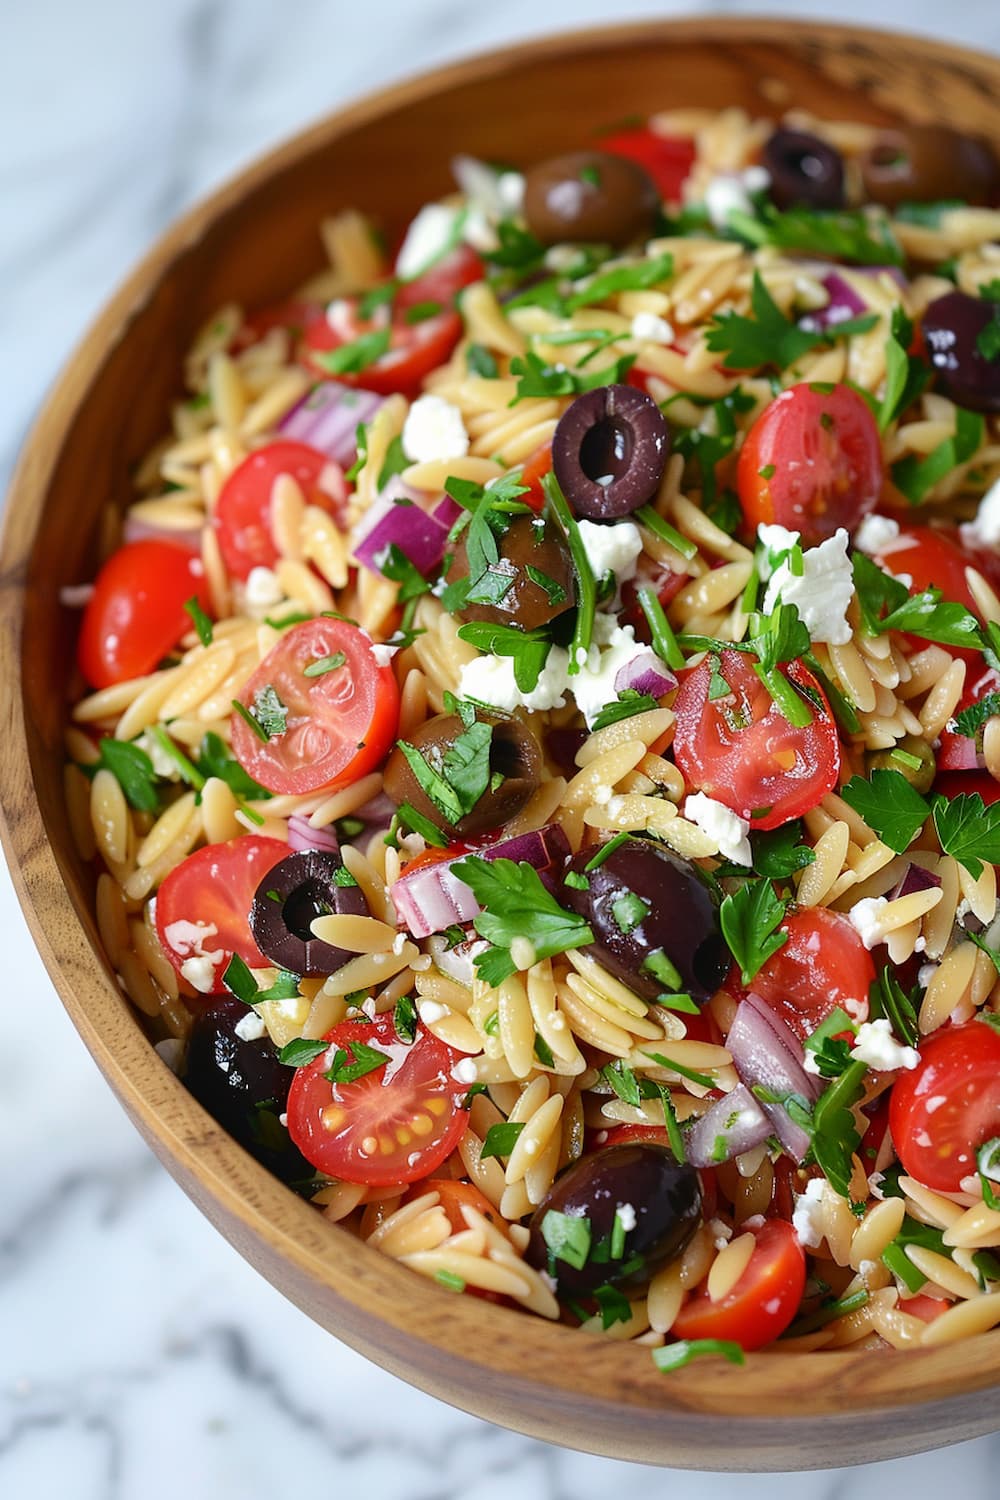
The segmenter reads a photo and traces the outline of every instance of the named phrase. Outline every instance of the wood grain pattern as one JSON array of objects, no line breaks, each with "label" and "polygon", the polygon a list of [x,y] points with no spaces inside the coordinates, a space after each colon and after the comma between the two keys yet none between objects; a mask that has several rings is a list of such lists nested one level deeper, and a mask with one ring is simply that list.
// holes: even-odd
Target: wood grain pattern
[{"label": "wood grain pattern", "polygon": [[316,224],[322,215],[350,203],[380,214],[392,234],[420,203],[449,187],[447,161],[455,149],[526,163],[574,146],[622,115],[682,105],[739,105],[760,114],[799,103],[824,116],[870,120],[945,119],[956,127],[1000,136],[1000,62],[927,41],[829,26],[717,19],[617,28],[539,42],[451,67],[361,101],[273,153],[186,216],[160,241],[101,315],[70,361],[31,435],[12,484],[0,560],[0,717],[3,733],[4,841],[29,924],[67,1009],[129,1115],[175,1178],[239,1251],[310,1316],[391,1371],[458,1406],[533,1435],[606,1455],[695,1468],[788,1469],[880,1459],[968,1438],[996,1427],[1000,1332],[959,1347],[900,1354],[755,1355],[744,1370],[704,1361],[673,1377],[658,1376],[645,1349],[614,1343],[586,1349],[580,1335],[503,1308],[441,1291],[327,1223],[284,1189],[224,1135],[153,1054],[100,953],[91,907],[92,877],[73,854],[61,801],[61,732],[67,707],[74,621],[58,604],[59,588],[91,576],[97,511],[109,495],[127,502],[129,465],[160,432],[190,335],[223,299],[256,304],[282,295],[318,266]]}]

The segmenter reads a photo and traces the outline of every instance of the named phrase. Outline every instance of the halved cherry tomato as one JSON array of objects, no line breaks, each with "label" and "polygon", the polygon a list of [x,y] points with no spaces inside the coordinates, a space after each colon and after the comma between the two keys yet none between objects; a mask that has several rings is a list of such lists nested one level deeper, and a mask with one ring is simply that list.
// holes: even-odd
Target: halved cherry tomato
[{"label": "halved cherry tomato", "polygon": [[[882,568],[896,576],[902,575],[913,594],[933,586],[940,588],[945,599],[959,602],[979,617],[980,611],[966,581],[966,569],[972,567],[983,573],[995,587],[1000,581],[1000,565],[993,554],[965,546],[957,529],[904,523],[900,527],[899,535],[875,556]],[[968,662],[968,673],[979,672],[983,663],[980,653],[972,649],[951,645],[952,654]],[[913,637],[914,646],[918,649],[925,643]]]},{"label": "halved cherry tomato", "polygon": [[307,502],[340,518],[346,502],[347,489],[342,470],[333,460],[305,443],[282,439],[254,451],[235,468],[223,484],[212,517],[223,559],[230,575],[245,580],[255,566],[272,567],[280,554],[272,529],[272,498],[276,479],[287,474],[298,484]]},{"label": "halved cherry tomato", "polygon": [[812,722],[804,727],[793,726],[782,714],[743,653],[728,649],[721,653],[720,670],[732,692],[726,697],[710,700],[711,669],[705,661],[687,675],[675,698],[676,729],[673,747],[675,759],[689,787],[704,792],[750,820],[755,830],[772,829],[810,810],[837,784],[841,755],[836,726],[814,676],[797,660],[779,668],[797,688],[807,690],[812,710]]},{"label": "halved cherry tomato", "polygon": [[907,1174],[935,1191],[958,1192],[963,1178],[976,1172],[976,1151],[983,1143],[1000,1135],[1000,1036],[990,1026],[976,1020],[943,1029],[920,1044],[920,1065],[897,1076],[890,1099],[890,1128],[896,1152]]},{"label": "halved cherry tomato", "polygon": [[690,580],[690,576],[684,573],[675,573],[643,552],[638,559],[636,576],[622,584],[622,623],[632,625],[637,639],[649,644],[652,640],[649,624],[639,602],[638,596],[641,589],[651,588],[656,595],[662,608],[666,609],[676,595]]},{"label": "halved cherry tomato", "polygon": [[211,602],[200,557],[181,545],[155,539],[147,539],[124,544],[102,566],[83,616],[78,645],[78,661],[86,681],[97,690],[151,672],[193,625],[183,605],[194,596],[204,611],[211,611]]},{"label": "halved cherry tomato", "polygon": [[773,1341],[789,1326],[800,1305],[805,1287],[806,1265],[805,1254],[790,1223],[777,1219],[768,1221],[754,1234],[757,1242],[745,1271],[730,1292],[718,1301],[713,1301],[706,1291],[697,1292],[683,1305],[672,1326],[672,1332],[682,1339],[712,1338],[737,1342],[746,1350],[755,1350]]},{"label": "halved cherry tomato", "polygon": [[540,481],[552,470],[552,453],[551,442],[542,446],[530,457],[522,468],[521,481],[528,489],[528,493],[518,497],[526,505],[540,513],[547,501]]},{"label": "halved cherry tomato", "polygon": [[494,1206],[474,1184],[460,1179],[434,1177],[419,1180],[411,1187],[404,1200],[408,1202],[428,1192],[435,1191],[439,1194],[440,1205],[446,1214],[453,1233],[465,1232],[469,1227],[462,1213],[463,1206],[474,1209],[503,1234],[508,1237],[508,1225]]},{"label": "halved cherry tomato", "polygon": [[220,978],[234,952],[251,967],[266,967],[269,961],[261,955],[250,931],[248,916],[254,896],[263,877],[290,853],[288,844],[280,840],[258,835],[245,835],[224,843],[210,844],[187,857],[169,873],[159,888],[156,904],[156,927],[163,949],[179,973],[186,961],[196,956],[212,956],[215,973],[215,993],[224,993]]},{"label": "halved cherry tomato", "polygon": [[[824,908],[810,908],[788,914],[777,929],[788,936],[783,946],[767,960],[754,979],[751,988],[804,1040],[839,1006],[858,1022],[867,1019],[869,988],[876,976],[873,959],[847,918]],[[734,994],[739,990],[739,969],[735,965],[725,986]]]},{"label": "halved cherry tomato", "polygon": [[806,546],[821,542],[842,526],[852,532],[879,499],[883,473],[881,442],[876,422],[865,400],[847,385],[796,384],[782,392],[752,424],[740,453],[737,470],[737,493],[750,530],[762,523],[777,523],[800,532]]},{"label": "halved cherry tomato", "polygon": [[286,301],[268,306],[248,315],[233,341],[231,348],[237,353],[263,339],[276,328],[286,330],[294,342],[300,338],[305,327],[321,310],[321,303],[293,298]]},{"label": "halved cherry tomato", "polygon": [[[939,745],[936,754],[936,764],[940,771],[974,771],[980,768],[977,753],[977,738],[959,734],[946,727],[941,731]],[[971,665],[967,668],[966,685],[955,710],[957,714],[979,703],[989,694],[1000,691],[1000,674],[993,667],[985,667],[982,671]],[[981,751],[981,729],[978,746]]]},{"label": "halved cherry tomato", "polygon": [[624,156],[637,163],[645,169],[656,185],[662,198],[670,204],[681,201],[681,189],[693,165],[696,153],[694,138],[664,136],[643,125],[621,130],[602,137],[599,142],[600,148],[612,154]]},{"label": "halved cherry tomato", "polygon": [[933,1297],[923,1293],[919,1293],[914,1296],[906,1297],[900,1300],[898,1307],[899,1311],[911,1314],[926,1323],[932,1322],[952,1305],[946,1300]]},{"label": "halved cherry tomato", "polygon": [[369,635],[357,627],[339,619],[319,617],[288,629],[248,681],[238,699],[249,714],[276,695],[279,709],[286,710],[286,729],[258,734],[244,718],[233,715],[232,749],[239,762],[260,785],[273,792],[301,795],[362,777],[380,763],[396,737],[400,694],[390,665],[378,665]]},{"label": "halved cherry tomato", "polygon": [[394,307],[404,312],[413,306],[434,302],[450,307],[459,290],[484,278],[485,268],[482,259],[472,247],[463,243],[454,247],[415,278],[402,283],[395,297]]},{"label": "halved cherry tomato", "polygon": [[452,1069],[460,1056],[428,1031],[420,1030],[412,1044],[399,1039],[392,1013],[387,1011],[370,1022],[346,1021],[333,1028],[324,1039],[347,1054],[347,1064],[365,1059],[353,1050],[356,1043],[382,1054],[387,1061],[353,1081],[335,1083],[323,1076],[330,1068],[327,1052],[294,1073],[287,1104],[288,1128],[293,1141],[316,1169],[344,1181],[373,1185],[410,1183],[426,1177],[450,1155],[467,1127],[468,1111],[461,1107],[466,1088],[452,1080]]}]

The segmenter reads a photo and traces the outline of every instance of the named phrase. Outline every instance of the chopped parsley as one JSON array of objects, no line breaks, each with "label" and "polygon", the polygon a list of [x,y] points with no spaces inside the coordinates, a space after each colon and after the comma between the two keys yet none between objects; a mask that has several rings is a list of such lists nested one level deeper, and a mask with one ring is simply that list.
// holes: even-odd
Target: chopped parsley
[{"label": "chopped parsley", "polygon": [[599,387],[623,382],[628,371],[635,362],[635,355],[622,355],[611,364],[598,370],[571,370],[563,366],[546,364],[534,351],[528,350],[524,356],[515,356],[510,363],[510,372],[517,380],[516,393],[509,404],[513,405],[526,397],[574,396]]},{"label": "chopped parsley", "polygon": [[976,880],[981,875],[984,862],[995,864],[1000,863],[1000,802],[987,807],[978,793],[958,795],[949,799],[940,794],[934,799],[933,808],[934,825],[943,851],[958,860]]},{"label": "chopped parsley", "polygon": [[310,678],[325,675],[344,666],[347,657],[342,650],[312,661],[303,670],[303,675]]},{"label": "chopped parsley", "polygon": [[617,293],[634,290],[644,290],[657,286],[670,278],[673,272],[673,257],[668,253],[630,264],[614,266],[593,276],[566,299],[566,312],[571,313],[580,308],[604,301]]},{"label": "chopped parsley", "polygon": [[912,505],[919,505],[932,489],[955,468],[971,459],[983,443],[985,432],[985,421],[981,414],[957,406],[955,432],[924,457],[910,454],[892,465],[891,473],[892,481]]},{"label": "chopped parsley", "polygon": [[604,707],[593,722],[592,729],[596,731],[636,715],[654,710],[659,707],[658,701],[648,694],[642,694],[632,689],[624,689],[618,693],[617,699]]},{"label": "chopped parsley", "polygon": [[722,1358],[735,1365],[744,1365],[745,1353],[742,1347],[734,1341],[714,1339],[677,1340],[651,1350],[653,1362],[662,1373],[671,1373],[687,1366],[695,1359],[714,1356]]},{"label": "chopped parsley", "polygon": [[489,1128],[483,1142],[479,1159],[487,1159],[493,1157],[509,1157],[525,1127],[525,1122],[515,1122],[508,1121],[495,1124]]},{"label": "chopped parsley", "polygon": [[312,358],[328,373],[334,375],[360,372],[370,367],[389,350],[391,339],[391,328],[387,326],[364,334],[331,350],[323,351],[312,351]]},{"label": "chopped parsley", "polygon": [[459,733],[443,753],[435,745],[425,753],[406,741],[399,741],[397,747],[404,756],[421,788],[444,817],[454,826],[474,807],[488,787],[491,779],[490,754],[492,739],[492,725],[474,718],[472,722]]},{"label": "chopped parsley", "polygon": [[[738,433],[736,416],[752,409],[755,404],[754,398],[738,386],[735,390],[710,406],[699,427],[680,430],[675,433],[673,447],[696,466],[700,475],[703,507],[718,526],[722,524],[712,507],[718,503],[717,490],[717,465],[733,451]],[[732,527],[723,525],[722,529],[732,531],[742,518],[742,512],[737,501]]]},{"label": "chopped parsley", "polygon": [[516,685],[521,693],[528,694],[537,687],[539,677],[546,664],[552,642],[543,630],[523,631],[514,626],[496,624],[486,621],[473,621],[462,625],[458,632],[459,638],[473,645],[483,653],[512,658]]},{"label": "chopped parsley", "polygon": [[417,1025],[417,1012],[413,997],[406,995],[397,1000],[394,1011],[394,1023],[397,1034],[404,1042],[411,1043],[415,1040]]},{"label": "chopped parsley", "polygon": [[869,1014],[872,1019],[888,1019],[896,1037],[907,1046],[916,1047],[920,1039],[918,1022],[917,989],[907,995],[890,967],[886,966],[869,988]]},{"label": "chopped parsley", "polygon": [[728,228],[752,244],[818,255],[824,260],[837,259],[857,264],[884,265],[903,265],[904,254],[887,220],[862,211],[819,211],[806,208],[796,208],[780,211],[764,204],[756,217],[737,211],[729,215]]},{"label": "chopped parsley", "polygon": [[723,899],[719,913],[720,927],[730,951],[740,967],[743,984],[749,985],[765,962],[787,942],[787,934],[778,930],[784,917],[787,903],[778,898],[769,879],[762,877],[748,880],[736,891]]},{"label": "chopped parsley", "polygon": [[329,1043],[322,1039],[316,1040],[299,1037],[291,1040],[280,1049],[278,1056],[280,1062],[285,1065],[296,1068],[304,1066],[311,1062],[328,1048]]},{"label": "chopped parsley", "polygon": [[956,713],[953,723],[949,726],[955,734],[977,740],[988,719],[1000,713],[1000,691],[987,692],[979,701]]},{"label": "chopped parsley", "polygon": [[331,1067],[321,1075],[333,1084],[349,1084],[385,1066],[390,1060],[388,1055],[359,1040],[352,1040],[346,1048],[336,1047]]},{"label": "chopped parsley", "polygon": [[594,933],[583,918],[562,908],[544,886],[537,872],[530,864],[501,858],[490,861],[471,855],[455,863],[452,868],[457,877],[469,885],[482,909],[474,920],[475,929],[492,947],[476,957],[475,963],[480,979],[495,987],[526,964],[518,964],[510,949],[516,940],[523,939],[533,954],[532,962],[594,942]]},{"label": "chopped parsley", "polygon": [[800,357],[818,344],[826,342],[826,335],[806,331],[784,315],[774,301],[759,273],[755,269],[751,294],[752,319],[730,310],[716,315],[706,334],[706,345],[712,352],[724,353],[723,368],[735,370],[750,370],[765,366],[774,366],[781,370],[793,365]]},{"label": "chopped parsley", "polygon": [[841,790],[842,798],[895,853],[903,853],[929,817],[930,807],[927,801],[901,772],[891,769],[874,769],[868,779],[855,775]]},{"label": "chopped parsley", "polygon": [[476,343],[470,343],[466,350],[466,364],[469,373],[483,378],[492,379],[497,378],[499,372],[497,362],[494,356],[484,345]]},{"label": "chopped parsley", "polygon": [[588,1259],[592,1238],[590,1220],[586,1217],[565,1214],[551,1208],[543,1217],[540,1225],[542,1237],[548,1249],[550,1263],[560,1261],[578,1270],[583,1268]]},{"label": "chopped parsley", "polygon": [[128,803],[138,811],[153,812],[160,806],[156,788],[157,778],[150,756],[136,744],[103,736],[99,743],[100,761],[83,769],[90,775],[102,768],[109,770],[119,783]]},{"label": "chopped parsley", "polygon": [[195,594],[185,602],[184,609],[190,618],[200,643],[204,647],[210,646],[213,639],[213,625],[211,620],[201,607]]}]

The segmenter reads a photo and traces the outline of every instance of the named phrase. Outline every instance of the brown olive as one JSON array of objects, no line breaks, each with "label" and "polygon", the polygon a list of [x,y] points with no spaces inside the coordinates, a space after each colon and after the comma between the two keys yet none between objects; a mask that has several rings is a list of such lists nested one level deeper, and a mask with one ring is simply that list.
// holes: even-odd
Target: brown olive
[{"label": "brown olive", "polygon": [[339,970],[353,955],[313,936],[311,924],[318,916],[332,914],[369,916],[368,904],[358,884],[349,875],[338,852],[315,849],[292,853],[269,871],[256,890],[249,915],[251,931],[261,953],[280,968],[305,976],[329,975]]},{"label": "brown olive", "polygon": [[990,144],[978,137],[969,136],[940,125],[911,125],[904,128],[884,131],[859,161],[866,199],[891,208],[905,202],[928,202],[942,200],[958,200],[977,205],[991,205],[1000,193],[1000,164]]},{"label": "brown olive", "polygon": [[844,165],[842,157],[829,143],[807,132],[781,128],[775,131],[765,143],[762,153],[762,162],[770,177],[770,198],[780,210],[802,205],[821,210],[837,210],[844,206]]},{"label": "brown olive", "polygon": [[553,438],[552,453],[554,474],[574,514],[592,521],[611,521],[630,514],[652,498],[662,478],[670,446],[669,428],[656,402],[644,392],[620,383],[585,392],[562,414]]},{"label": "brown olive", "polygon": [[[492,726],[489,754],[490,781],[471,809],[455,820],[427,793],[403,751],[397,746],[388,759],[384,774],[384,790],[397,805],[407,803],[446,833],[460,838],[473,838],[502,826],[520,811],[539,786],[542,770],[542,753],[536,737],[518,720],[477,715],[478,721]],[[425,722],[412,732],[407,743],[418,751],[431,769],[441,774],[446,756],[466,727],[458,714],[441,714]]]},{"label": "brown olive", "polygon": [[[469,599],[453,612],[464,621],[483,621],[495,624],[515,625],[524,630],[533,630],[544,626],[574,606],[574,569],[566,543],[553,524],[536,517],[521,515],[514,518],[504,534],[498,540],[499,559],[480,580],[471,580]],[[466,529],[460,537],[446,575],[447,583],[454,583],[470,576]]]},{"label": "brown olive", "polygon": [[[877,769],[888,769],[898,771],[919,793],[928,793],[936,776],[936,762],[933,749],[924,739],[913,735],[905,735],[893,748],[866,752],[865,761],[868,772]],[[919,762],[918,766],[910,765],[908,761],[896,756],[895,751],[903,752],[906,756]]]},{"label": "brown olive", "polygon": [[579,151],[548,160],[528,170],[525,180],[524,213],[529,230],[543,243],[594,242],[623,246],[652,232],[661,201],[656,186],[644,169],[629,159],[597,151]]}]

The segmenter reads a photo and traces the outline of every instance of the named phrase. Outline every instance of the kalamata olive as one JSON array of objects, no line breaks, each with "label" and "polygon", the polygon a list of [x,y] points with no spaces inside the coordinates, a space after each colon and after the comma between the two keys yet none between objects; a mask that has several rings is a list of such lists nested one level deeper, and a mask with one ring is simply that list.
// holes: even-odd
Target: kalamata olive
[{"label": "kalamata olive", "polygon": [[1000,336],[1000,304],[956,290],[937,299],[929,305],[923,316],[922,329],[930,360],[939,377],[939,385],[958,405],[979,412],[1000,411],[1000,355],[995,352]]},{"label": "kalamata olive", "polygon": [[363,892],[344,867],[340,854],[316,849],[290,855],[269,871],[256,890],[249,916],[250,927],[260,951],[277,967],[305,976],[332,974],[355,955],[313,937],[310,924],[319,916],[332,914],[369,915]]},{"label": "kalamata olive", "polygon": [[267,1034],[255,1039],[242,1039],[236,1029],[253,1014],[236,998],[216,999],[198,1010],[189,1039],[184,1080],[188,1089],[219,1123],[248,1150],[286,1181],[309,1180],[315,1172],[292,1144],[279,1117],[285,1112],[288,1092],[294,1070],[280,1063],[274,1046]]},{"label": "kalamata olive", "polygon": [[553,471],[574,514],[592,521],[614,520],[635,511],[653,497],[663,475],[671,440],[666,422],[656,403],[647,393],[620,383],[592,390],[577,397],[559,420],[552,442]]},{"label": "kalamata olive", "polygon": [[[936,773],[936,762],[933,748],[921,737],[907,734],[891,748],[865,752],[865,764],[868,772],[877,769],[888,769],[897,771],[921,794],[927,793],[934,781]],[[895,751],[901,751],[908,757],[920,763],[916,767],[896,756]]]},{"label": "kalamata olive", "polygon": [[[493,726],[489,749],[490,780],[472,808],[455,821],[428,795],[403,752],[397,746],[385,766],[384,789],[397,805],[407,802],[445,832],[458,838],[472,838],[501,826],[515,816],[538,788],[542,772],[542,751],[533,733],[518,720],[479,715],[478,721]],[[409,735],[408,743],[417,749],[433,770],[442,773],[446,756],[466,727],[458,714],[441,714],[423,723]],[[494,777],[503,778],[493,786]]]},{"label": "kalamata olive", "polygon": [[[483,580],[473,580],[471,591],[474,597],[453,612],[464,621],[484,621],[496,624],[515,625],[524,630],[541,628],[574,606],[574,570],[566,543],[553,524],[542,518],[520,515],[514,517],[504,534],[498,538],[499,561],[489,568]],[[445,578],[449,584],[470,576],[466,529],[458,540]]]},{"label": "kalamata olive", "polygon": [[844,207],[844,164],[839,152],[827,142],[808,132],[779,128],[765,142],[762,153],[762,163],[770,177],[770,196],[775,205],[782,210],[800,205],[822,210],[835,210]]},{"label": "kalamata olive", "polygon": [[903,202],[929,202],[943,200],[961,200],[970,204],[989,205],[995,202],[1000,191],[1000,164],[991,146],[984,140],[936,124],[911,126],[884,131],[860,158],[860,167],[866,200],[894,208]]},{"label": "kalamata olive", "polygon": [[[683,1251],[699,1224],[701,1213],[700,1183],[694,1167],[679,1163],[668,1148],[651,1142],[618,1145],[583,1157],[559,1176],[532,1216],[526,1258],[530,1264],[555,1276],[561,1294],[572,1297],[584,1296],[603,1284],[628,1284],[646,1281],[653,1272]],[[551,1250],[562,1225],[544,1223],[549,1212],[588,1222],[589,1250],[582,1266],[570,1263]],[[613,1243],[616,1215],[625,1231],[620,1244]],[[578,1238],[572,1237],[577,1251],[569,1251],[573,1260],[580,1260]],[[622,1250],[620,1256],[611,1257],[611,1248]]]},{"label": "kalamata olive", "polygon": [[685,992],[701,1003],[718,988],[729,966],[728,954],[718,926],[714,900],[693,866],[646,839],[630,838],[615,849],[594,870],[585,870],[596,851],[588,848],[573,857],[559,897],[560,903],[587,919],[596,942],[584,949],[636,993],[651,1001],[664,991]]},{"label": "kalamata olive", "polygon": [[660,204],[657,188],[643,167],[623,157],[597,151],[580,151],[547,160],[530,169],[525,175],[524,214],[529,229],[544,244],[593,242],[621,246],[648,235],[653,229]]}]

